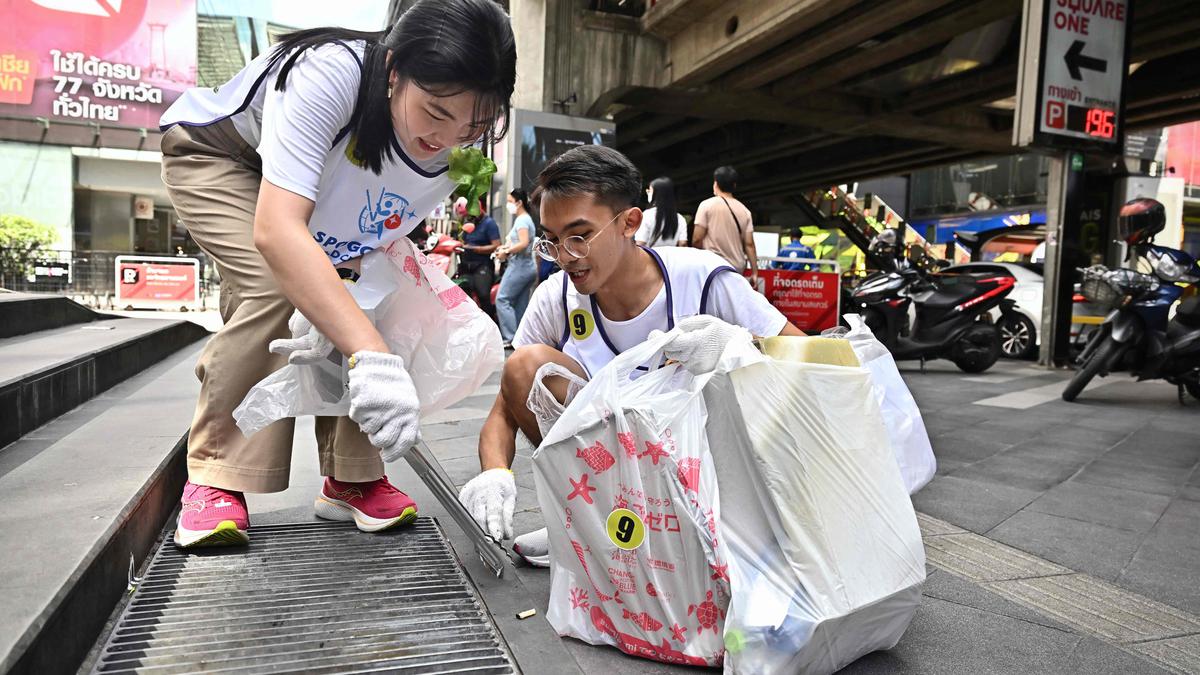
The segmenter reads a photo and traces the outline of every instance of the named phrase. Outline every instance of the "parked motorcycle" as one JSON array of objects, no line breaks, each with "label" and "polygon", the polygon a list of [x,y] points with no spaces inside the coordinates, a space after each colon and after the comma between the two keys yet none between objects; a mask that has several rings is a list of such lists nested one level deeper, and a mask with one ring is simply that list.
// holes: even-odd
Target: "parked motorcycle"
[{"label": "parked motorcycle", "polygon": [[[936,274],[936,261],[925,261],[923,251],[918,250],[905,259],[894,256],[895,231],[885,230],[872,240],[871,249],[883,259],[896,261],[893,269],[881,271],[864,280],[851,294],[851,304],[896,360],[927,360],[947,358],[965,372],[978,373],[989,369],[1001,356],[1000,334],[997,326],[986,319],[990,310],[998,306],[1004,316],[1015,312],[1014,303],[1006,297],[1016,283],[1011,276],[986,274]],[[915,319],[909,320],[910,306],[914,309]]]},{"label": "parked motorcycle", "polygon": [[[463,251],[462,242],[447,235],[435,232],[430,235],[425,244],[423,251],[438,268],[445,273],[479,305],[479,301],[467,277],[458,274],[458,257]],[[498,280],[490,290],[491,302],[494,307],[499,288]]]},{"label": "parked motorcycle", "polygon": [[1110,308],[1110,312],[1077,360],[1078,370],[1062,393],[1063,401],[1074,401],[1093,378],[1118,370],[1127,370],[1139,380],[1163,379],[1179,387],[1181,399],[1183,390],[1200,399],[1200,298],[1193,294],[1180,304],[1174,317],[1170,319],[1170,309],[1192,285],[1200,283],[1200,266],[1192,256],[1180,250],[1153,244],[1153,237],[1165,228],[1165,210],[1162,204],[1153,199],[1137,199],[1126,204],[1121,211],[1119,223],[1129,249],[1127,259],[1148,264],[1153,273],[1094,266],[1083,271],[1082,294],[1093,303]]}]

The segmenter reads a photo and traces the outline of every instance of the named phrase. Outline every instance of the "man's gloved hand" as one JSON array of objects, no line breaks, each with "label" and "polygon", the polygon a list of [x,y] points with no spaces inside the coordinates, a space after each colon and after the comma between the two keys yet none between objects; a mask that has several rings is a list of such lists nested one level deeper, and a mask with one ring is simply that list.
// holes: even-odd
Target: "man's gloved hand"
[{"label": "man's gloved hand", "polygon": [[498,541],[513,537],[513,516],[515,508],[516,487],[513,473],[507,469],[491,469],[481,473],[467,483],[460,492],[460,501],[476,521],[491,536]]},{"label": "man's gloved hand", "polygon": [[333,349],[333,344],[313,326],[313,324],[296,309],[287,324],[293,338],[273,340],[269,345],[269,352],[287,356],[289,364],[302,365],[317,363],[328,356]]},{"label": "man's gloved hand", "polygon": [[379,448],[384,461],[391,461],[401,457],[420,441],[419,420],[420,403],[415,387],[401,357],[392,354],[366,351],[359,351],[351,357],[349,375],[350,410],[349,417],[358,424],[374,446]]},{"label": "man's gloved hand", "polygon": [[674,340],[664,348],[664,356],[683,364],[688,371],[694,374],[703,374],[715,369],[727,344],[739,335],[748,336],[746,329],[730,324],[710,315],[698,315],[683,319],[677,323],[674,331],[678,333]]}]

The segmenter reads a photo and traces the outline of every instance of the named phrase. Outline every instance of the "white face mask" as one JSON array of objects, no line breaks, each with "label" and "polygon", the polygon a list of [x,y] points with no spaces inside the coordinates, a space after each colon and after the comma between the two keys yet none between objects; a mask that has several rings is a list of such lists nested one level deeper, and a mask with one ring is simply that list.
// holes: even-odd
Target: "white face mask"
[{"label": "white face mask", "polygon": [[512,202],[506,202],[506,208],[509,214],[515,215],[517,212],[517,207],[516,203]]}]

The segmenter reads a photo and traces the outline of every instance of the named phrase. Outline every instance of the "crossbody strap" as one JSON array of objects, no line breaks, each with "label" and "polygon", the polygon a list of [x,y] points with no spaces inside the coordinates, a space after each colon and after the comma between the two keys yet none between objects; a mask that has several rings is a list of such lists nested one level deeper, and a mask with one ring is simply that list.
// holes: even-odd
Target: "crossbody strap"
[{"label": "crossbody strap", "polygon": [[736,214],[727,200],[727,199],[722,196],[721,199],[725,203],[731,214],[734,220],[736,225],[739,232],[739,239],[742,234],[742,230],[739,219],[737,218]]}]

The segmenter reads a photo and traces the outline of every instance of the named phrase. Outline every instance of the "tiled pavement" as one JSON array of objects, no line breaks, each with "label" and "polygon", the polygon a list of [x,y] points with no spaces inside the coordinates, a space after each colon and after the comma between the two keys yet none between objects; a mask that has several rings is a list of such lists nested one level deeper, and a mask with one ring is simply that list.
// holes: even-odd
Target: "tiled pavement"
[{"label": "tiled pavement", "polygon": [[[868,656],[844,670],[848,673],[1149,673],[1200,670],[1200,630],[1189,623],[1200,609],[1200,401],[1180,406],[1174,388],[1161,383],[1135,383],[1120,375],[1093,384],[1074,405],[1047,398],[1070,374],[1004,361],[984,376],[966,377],[949,364],[931,363],[924,372],[904,365],[905,377],[922,408],[939,463],[938,477],[913,498],[917,509],[933,518],[923,520],[931,566],[922,606],[898,647]],[[446,527],[523,668],[530,673],[600,672],[649,673],[684,671],[553,636],[543,618],[515,622],[508,610],[534,608],[544,613],[549,593],[549,571],[518,567],[516,578],[488,579],[450,522]],[[478,471],[475,449],[478,432],[495,391],[495,378],[478,394],[426,422],[424,437],[455,482],[461,485]],[[311,500],[319,486],[310,421],[298,424],[291,489],[281,494],[249,496],[256,524],[312,520]],[[516,530],[524,533],[541,525],[527,445],[518,449]],[[1011,551],[1032,570],[990,577],[938,549]],[[411,490],[427,513],[438,515],[439,507],[402,463],[388,467],[394,482]],[[1156,608],[1151,618],[1116,619],[1115,624],[1136,626],[1129,634],[1112,628],[1114,613],[1131,604]]]}]

